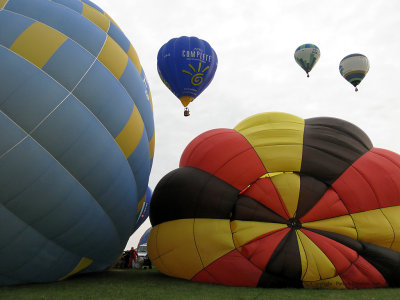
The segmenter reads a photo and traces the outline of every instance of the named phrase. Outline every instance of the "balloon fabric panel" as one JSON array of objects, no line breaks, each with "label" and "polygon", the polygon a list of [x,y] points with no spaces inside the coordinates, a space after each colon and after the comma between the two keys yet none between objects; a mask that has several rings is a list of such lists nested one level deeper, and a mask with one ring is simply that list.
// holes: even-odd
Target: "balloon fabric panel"
[{"label": "balloon fabric panel", "polygon": [[[152,199],[150,213],[150,220],[153,226],[172,220],[194,218],[205,218],[229,219],[236,197],[238,190],[221,180],[203,171],[190,167],[183,167],[178,171],[172,171],[165,176],[162,180],[168,188],[154,191],[153,195],[153,199],[157,199],[154,203]],[[210,198],[213,199],[212,203],[213,209],[211,215],[209,210]],[[198,194],[195,199],[189,196],[194,194]],[[216,189],[220,192],[215,193]],[[171,202],[169,199],[175,199]]]},{"label": "balloon fabric panel", "polygon": [[[189,166],[197,168],[207,172],[227,182],[236,188],[241,190],[247,187],[248,182],[253,182],[259,177],[266,173],[265,168],[257,155],[254,153],[252,145],[241,135],[235,131],[230,129],[221,129],[219,130],[212,130],[203,135],[201,135],[190,143],[187,150],[182,155],[180,162],[180,166]],[[215,145],[214,147],[209,147],[205,149],[201,146],[202,142],[206,144],[211,143]],[[212,160],[207,158],[212,156]]]},{"label": "balloon fabric panel", "polygon": [[235,286],[247,286],[251,287],[256,285],[259,277],[262,271],[257,268],[241,255],[239,251],[234,250],[223,256],[197,274],[192,280],[199,282],[209,282],[228,285]]}]

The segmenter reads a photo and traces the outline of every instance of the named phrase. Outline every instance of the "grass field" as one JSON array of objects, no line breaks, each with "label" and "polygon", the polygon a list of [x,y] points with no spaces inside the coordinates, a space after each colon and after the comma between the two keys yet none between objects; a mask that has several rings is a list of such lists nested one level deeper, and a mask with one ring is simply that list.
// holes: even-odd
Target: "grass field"
[{"label": "grass field", "polygon": [[294,289],[270,289],[235,287],[229,287],[216,285],[196,283],[168,277],[155,270],[127,270],[113,269],[110,271],[94,274],[78,276],[64,281],[47,284],[35,284],[0,288],[0,299],[53,299],[160,299],[292,299],[347,299],[400,299],[400,289],[349,290],[316,290]]}]

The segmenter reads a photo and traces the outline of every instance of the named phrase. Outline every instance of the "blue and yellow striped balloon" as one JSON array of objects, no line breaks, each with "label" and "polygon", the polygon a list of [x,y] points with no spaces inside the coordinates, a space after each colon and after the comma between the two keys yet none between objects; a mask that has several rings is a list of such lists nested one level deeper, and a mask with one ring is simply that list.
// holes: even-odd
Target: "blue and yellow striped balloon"
[{"label": "blue and yellow striped balloon", "polygon": [[145,198],[154,150],[154,124],[150,91],[142,68],[135,50],[118,26],[104,11],[88,0],[0,0],[0,285],[7,285],[60,280],[79,272],[93,272],[103,270],[117,260],[134,230],[138,205]]},{"label": "blue and yellow striped balloon", "polygon": [[355,87],[355,91],[359,91],[357,87],[364,78],[368,72],[370,67],[368,58],[362,54],[355,53],[348,55],[342,59],[339,65],[339,70],[341,75],[350,83]]}]

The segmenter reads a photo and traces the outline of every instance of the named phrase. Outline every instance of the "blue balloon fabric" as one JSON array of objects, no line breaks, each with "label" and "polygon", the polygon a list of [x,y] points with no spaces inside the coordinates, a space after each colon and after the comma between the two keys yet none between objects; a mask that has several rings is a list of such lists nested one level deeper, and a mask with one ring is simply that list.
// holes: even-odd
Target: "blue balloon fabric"
[{"label": "blue balloon fabric", "polygon": [[150,90],[135,49],[113,20],[95,4],[86,0],[10,0],[0,2],[0,286],[36,282],[48,282],[60,280],[80,272],[92,272],[104,270],[118,259],[135,227],[138,203],[145,198],[154,150],[154,124]]},{"label": "blue balloon fabric", "polygon": [[190,102],[200,95],[213,79],[218,63],[218,59],[216,54],[209,43],[196,37],[191,37],[183,36],[178,38],[174,38],[170,40],[160,48],[157,58],[157,62],[158,72],[163,82],[174,94],[182,103],[184,107],[188,106]]},{"label": "blue balloon fabric", "polygon": [[152,194],[152,190],[148,186],[146,193],[145,199],[144,199],[143,203],[139,203],[138,208],[139,213],[138,214],[135,229],[134,231],[136,231],[146,220],[149,216],[150,205]]}]

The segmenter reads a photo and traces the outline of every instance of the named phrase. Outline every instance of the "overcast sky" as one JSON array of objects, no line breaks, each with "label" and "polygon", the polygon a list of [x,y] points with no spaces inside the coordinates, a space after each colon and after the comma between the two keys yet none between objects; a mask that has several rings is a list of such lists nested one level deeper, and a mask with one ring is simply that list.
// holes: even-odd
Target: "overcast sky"
[{"label": "overcast sky", "polygon": [[[357,125],[367,133],[375,146],[400,153],[400,101],[399,97],[400,85],[400,39],[397,32],[400,27],[400,1],[396,0],[331,0],[298,1],[232,0],[93,0],[115,20],[136,49],[150,85],[153,100],[156,135],[155,155],[149,185],[153,189],[163,176],[177,167],[183,150],[190,141],[205,131],[216,128],[232,128],[242,120],[256,113],[274,111],[291,113],[303,118],[326,116],[344,119]],[[157,73],[157,54],[160,47],[170,39],[184,35],[194,36],[208,41],[218,55],[218,66],[214,79],[207,89],[190,105],[191,117],[183,117],[183,107],[177,98],[164,86]],[[354,53],[366,54],[370,62],[370,71],[359,86],[359,93],[340,74],[338,68],[342,57]],[[320,48],[321,58],[308,77],[296,63],[293,56],[296,48],[303,43],[314,43]],[[151,224],[147,221],[131,238],[126,247],[136,246],[141,235]]]}]

